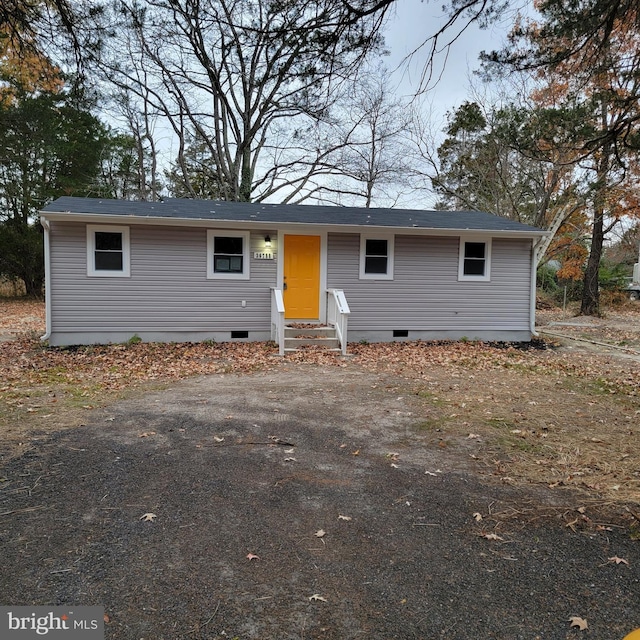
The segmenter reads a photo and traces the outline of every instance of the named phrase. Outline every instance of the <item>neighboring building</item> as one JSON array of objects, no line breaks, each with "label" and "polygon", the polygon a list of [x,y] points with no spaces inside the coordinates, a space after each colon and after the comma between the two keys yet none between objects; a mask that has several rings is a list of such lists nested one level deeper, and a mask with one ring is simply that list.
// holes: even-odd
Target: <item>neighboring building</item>
[{"label": "neighboring building", "polygon": [[51,345],[123,342],[136,335],[145,341],[260,340],[276,339],[282,345],[282,324],[294,322],[335,324],[341,315],[349,341],[370,341],[458,339],[529,341],[534,330],[536,261],[534,248],[546,232],[488,213],[346,208],[327,206],[283,205],[177,199],[149,202],[63,197],[46,206],[40,214],[45,231],[47,338]]}]

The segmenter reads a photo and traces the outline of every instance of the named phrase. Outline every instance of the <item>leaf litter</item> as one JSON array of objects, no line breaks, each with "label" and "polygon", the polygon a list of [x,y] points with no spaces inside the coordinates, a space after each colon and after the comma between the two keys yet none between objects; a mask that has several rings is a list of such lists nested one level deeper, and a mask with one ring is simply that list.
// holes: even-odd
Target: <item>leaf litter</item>
[{"label": "leaf litter", "polygon": [[[640,500],[640,474],[631,445],[640,421],[640,380],[638,362],[592,351],[561,349],[552,341],[537,340],[529,345],[495,344],[476,342],[410,342],[348,345],[352,357],[346,361],[325,350],[311,348],[277,359],[274,343],[146,343],[84,346],[73,348],[48,348],[40,343],[36,331],[43,330],[44,307],[43,303],[13,304],[0,300],[5,324],[28,330],[2,345],[0,356],[0,399],[6,407],[0,411],[0,426],[5,428],[4,448],[27,447],[32,432],[81,425],[86,411],[140,390],[199,375],[249,374],[299,363],[307,363],[344,368],[356,367],[398,377],[402,397],[418,395],[423,407],[415,422],[425,417],[425,437],[441,449],[471,449],[469,460],[482,472],[506,482],[537,482],[553,488],[577,487],[601,498],[618,502]],[[634,308],[618,319],[619,342],[640,340],[640,309]],[[539,312],[544,324],[558,314]],[[617,334],[614,330],[603,329],[612,340]],[[391,467],[397,467],[397,456],[390,456]]]}]

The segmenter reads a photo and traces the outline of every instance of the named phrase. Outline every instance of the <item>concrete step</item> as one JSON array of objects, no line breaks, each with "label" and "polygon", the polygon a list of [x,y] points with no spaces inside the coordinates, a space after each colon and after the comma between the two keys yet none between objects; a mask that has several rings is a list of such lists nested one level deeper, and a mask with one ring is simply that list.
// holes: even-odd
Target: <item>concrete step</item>
[{"label": "concrete step", "polygon": [[339,342],[337,338],[333,337],[319,337],[315,338],[305,337],[285,337],[285,350],[295,350],[304,346],[318,346],[329,349],[339,349]]},{"label": "concrete step", "polygon": [[335,337],[335,328],[324,326],[301,328],[285,326],[285,338],[298,338],[302,337],[315,338],[330,338]]},{"label": "concrete step", "polygon": [[317,346],[332,351],[341,352],[339,342],[336,336],[335,327],[321,325],[313,326],[308,325],[304,327],[285,326],[284,337],[284,346],[285,352],[294,352],[302,347],[311,346]]},{"label": "concrete step", "polygon": [[[340,355],[341,353],[341,349],[339,348],[328,348],[323,350],[330,353],[336,353],[334,354]],[[284,351],[286,353],[295,353],[301,351],[301,349],[299,348],[285,348]]]}]

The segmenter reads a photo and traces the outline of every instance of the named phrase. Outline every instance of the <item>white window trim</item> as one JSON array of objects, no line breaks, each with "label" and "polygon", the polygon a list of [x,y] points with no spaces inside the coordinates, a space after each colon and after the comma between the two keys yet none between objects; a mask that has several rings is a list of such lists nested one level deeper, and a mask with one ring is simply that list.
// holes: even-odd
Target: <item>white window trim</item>
[{"label": "white window trim", "polygon": [[[359,279],[364,280],[393,280],[394,274],[394,253],[395,235],[386,233],[367,233],[360,235],[359,275]],[[383,274],[379,273],[365,273],[366,243],[367,240],[386,240],[388,249],[387,258],[387,273]]]},{"label": "white window trim", "polygon": [[[491,271],[492,239],[484,237],[461,237],[459,245],[459,258],[458,281],[467,281],[486,282],[490,281]],[[485,271],[483,275],[464,275],[464,267],[465,245],[467,242],[472,243],[481,243],[485,244]]]},{"label": "white window trim", "polygon": [[[130,277],[130,230],[128,226],[105,225],[87,225],[87,276],[92,277]],[[122,270],[95,270],[95,232],[122,233],[123,257],[123,266]]]},{"label": "white window trim", "polygon": [[[209,229],[207,232],[207,279],[221,279],[244,280],[250,279],[250,232],[233,230]],[[243,273],[218,273],[214,271],[214,240],[216,236],[227,237],[242,237],[243,241]]]}]

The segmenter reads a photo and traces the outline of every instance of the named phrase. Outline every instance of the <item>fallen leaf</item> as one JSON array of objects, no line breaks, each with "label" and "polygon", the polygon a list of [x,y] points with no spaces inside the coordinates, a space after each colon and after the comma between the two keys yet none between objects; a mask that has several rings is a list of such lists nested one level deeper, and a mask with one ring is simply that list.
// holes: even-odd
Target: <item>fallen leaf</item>
[{"label": "fallen leaf", "polygon": [[482,520],[482,516],[479,512],[475,512],[473,515],[473,516],[476,521],[480,521]]},{"label": "fallen leaf", "polygon": [[565,526],[572,529],[574,532],[576,531],[575,526],[579,521],[578,518],[577,518],[572,521],[566,524]]},{"label": "fallen leaf", "polygon": [[359,449],[352,452],[352,455],[357,456],[359,455],[360,451]]},{"label": "fallen leaf", "polygon": [[571,627],[577,627],[581,630],[584,630],[588,628],[587,620],[577,616],[573,616],[568,619],[571,623]]},{"label": "fallen leaf", "polygon": [[397,464],[393,463],[392,463],[389,465],[393,468],[399,469],[398,468],[400,467]]},{"label": "fallen leaf", "polygon": [[144,432],[138,435],[139,438],[144,438],[156,435],[156,432],[152,431],[148,431],[150,432]]},{"label": "fallen leaf", "polygon": [[292,462],[297,461],[296,458],[292,457],[287,457],[283,460],[286,462]]},{"label": "fallen leaf", "polygon": [[482,534],[482,538],[483,537],[489,540],[499,540],[501,541],[505,539],[494,533],[489,533],[487,534]]},{"label": "fallen leaf", "polygon": [[249,561],[254,560],[260,560],[260,557],[257,555],[252,553],[248,553],[246,557]]},{"label": "fallen leaf", "polygon": [[341,515],[339,515],[338,518],[339,520],[350,521],[352,520],[352,517]]},{"label": "fallen leaf", "polygon": [[104,623],[108,624],[110,623],[110,619],[109,615],[105,613],[103,616],[103,619]]},{"label": "fallen leaf", "polygon": [[327,599],[323,597],[319,594],[313,594],[312,596],[308,597],[309,601],[316,601],[327,602]]},{"label": "fallen leaf", "polygon": [[144,514],[140,517],[140,520],[147,522],[154,522],[155,518],[157,518],[157,515],[149,512]]},{"label": "fallen leaf", "polygon": [[479,439],[480,437],[480,435],[479,434],[469,433],[469,436],[468,434],[467,439]]},{"label": "fallen leaf", "polygon": [[618,565],[622,563],[622,564],[629,565],[629,563],[626,559],[618,557],[619,556],[612,556],[614,557],[609,557],[608,560],[610,562],[614,562]]},{"label": "fallen leaf", "polygon": [[323,529],[319,529],[314,535],[319,538],[325,537],[326,533]]}]

